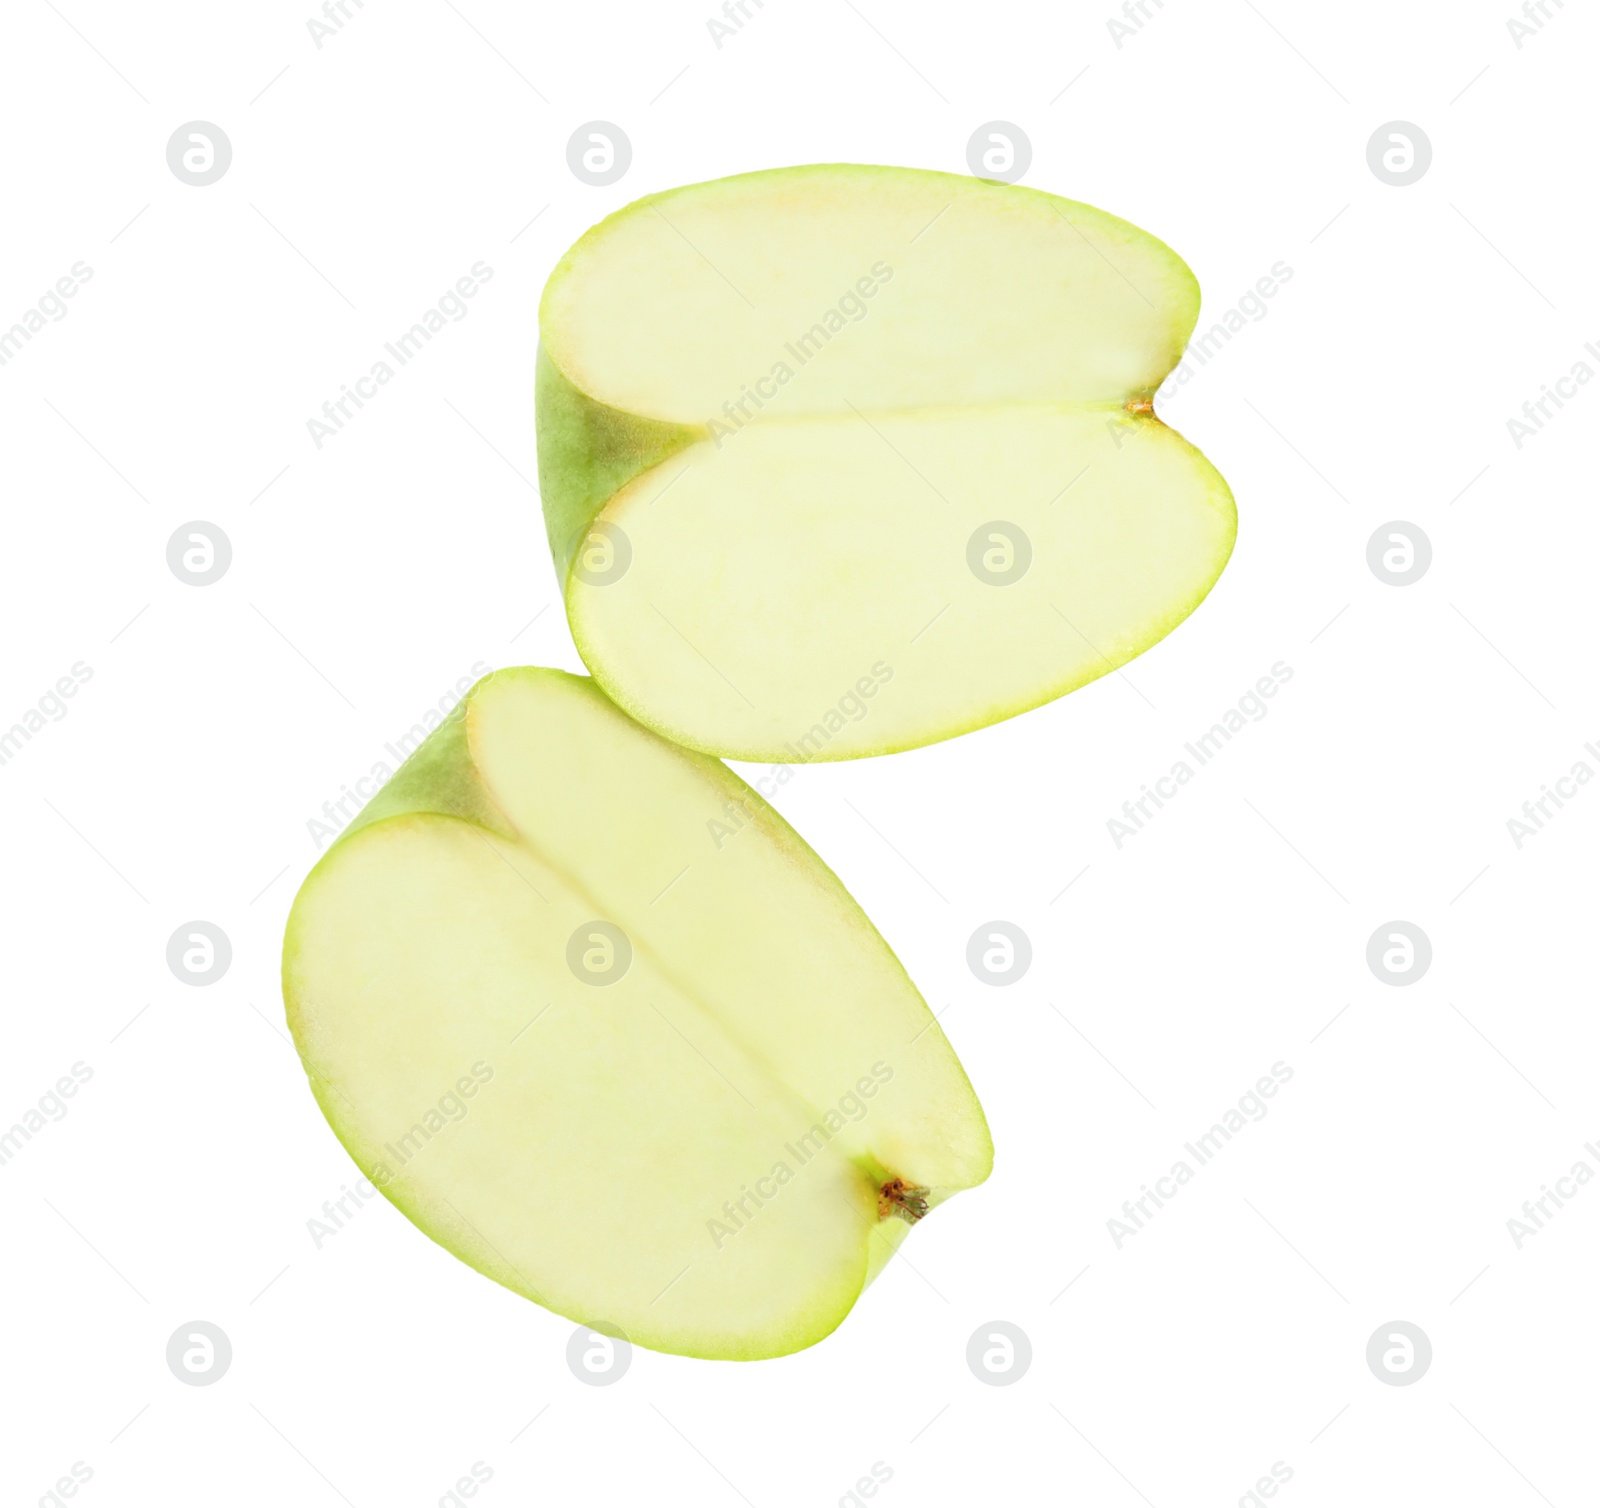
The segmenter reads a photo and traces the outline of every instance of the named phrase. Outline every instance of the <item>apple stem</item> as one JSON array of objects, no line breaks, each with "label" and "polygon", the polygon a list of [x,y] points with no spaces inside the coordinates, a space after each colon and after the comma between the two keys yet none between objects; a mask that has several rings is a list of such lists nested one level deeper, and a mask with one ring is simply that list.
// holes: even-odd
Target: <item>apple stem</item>
[{"label": "apple stem", "polygon": [[898,1177],[882,1183],[879,1193],[879,1218],[883,1219],[893,1216],[913,1225],[928,1213],[927,1188],[909,1184]]}]

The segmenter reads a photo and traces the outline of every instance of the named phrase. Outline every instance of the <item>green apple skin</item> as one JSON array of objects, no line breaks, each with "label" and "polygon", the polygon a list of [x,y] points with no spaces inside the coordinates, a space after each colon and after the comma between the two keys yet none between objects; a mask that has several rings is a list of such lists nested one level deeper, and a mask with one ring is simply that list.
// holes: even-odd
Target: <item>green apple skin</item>
[{"label": "green apple skin", "polygon": [[[1180,358],[1201,304],[1194,274],[1158,239],[1098,209],[1027,188],[920,170],[832,164],[754,173],[648,196],[593,227],[562,258],[544,290],[536,385],[540,482],[549,543],[575,640],[588,668],[619,706],[677,743],[722,757],[777,763],[862,757],[925,745],[1012,717],[1098,679],[1159,642],[1202,602],[1230,558],[1238,523],[1231,491],[1202,454],[1153,414],[1153,393]],[[792,335],[872,252],[905,242],[856,287],[877,282],[871,311],[766,402],[750,390],[773,356],[800,367]],[[1003,596],[971,578],[962,555],[971,532],[996,518],[1018,522],[1034,545],[1030,575]],[[598,525],[618,526],[632,543],[632,579],[596,587],[577,568],[580,548]],[[823,727],[827,712],[873,662],[892,665],[897,684],[858,727]],[[890,454],[862,454],[863,424]]]},{"label": "green apple skin", "polygon": [[559,578],[565,581],[577,547],[604,506],[629,483],[681,451],[708,438],[704,427],[655,421],[615,409],[584,394],[556,368],[541,345],[536,356],[536,401],[540,487],[547,535]]},{"label": "green apple skin", "polygon": [[[482,1274],[580,1324],[615,1325],[636,1344],[685,1356],[744,1361],[788,1354],[824,1339],[843,1319],[911,1229],[905,1206],[884,1196],[896,1177],[923,1191],[928,1209],[987,1178],[994,1155],[983,1113],[954,1053],[893,954],[826,866],[754,791],[718,762],[667,743],[624,716],[589,679],[529,666],[483,678],[321,857],[296,898],[285,933],[283,981],[288,1023],[320,1109],[363,1173],[423,1232]],[[633,944],[624,978],[600,988],[577,979],[569,943],[592,917],[618,919]],[[782,1163],[792,1179],[761,1178]]]}]

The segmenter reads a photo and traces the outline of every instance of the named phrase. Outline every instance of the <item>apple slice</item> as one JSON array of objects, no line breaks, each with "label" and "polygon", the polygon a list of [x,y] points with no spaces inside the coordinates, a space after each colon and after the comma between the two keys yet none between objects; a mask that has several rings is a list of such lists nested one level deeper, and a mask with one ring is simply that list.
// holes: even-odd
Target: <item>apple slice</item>
[{"label": "apple slice", "polygon": [[288,1019],[320,1107],[362,1170],[423,1231],[480,1272],[580,1323],[618,1326],[635,1343],[691,1356],[748,1359],[790,1353],[831,1333],[924,1210],[987,1177],[993,1156],[984,1116],[958,1061],[892,952],[827,867],[759,796],[717,761],[665,742],[621,713],[589,679],[526,667],[486,676],[329,850],[300,889],[287,928],[283,970]]},{"label": "apple slice", "polygon": [[632,716],[683,745],[728,757],[777,762],[849,758],[918,746],[1012,716],[1102,676],[1160,640],[1201,602],[1230,556],[1237,519],[1228,486],[1200,453],[1153,415],[1153,393],[1179,359],[1200,307],[1198,287],[1187,266],[1159,240],[1099,210],[1029,189],[914,169],[827,165],[755,173],[653,195],[614,214],[577,241],[543,292],[537,391],[540,478],[547,528],[575,640],[595,679]]}]

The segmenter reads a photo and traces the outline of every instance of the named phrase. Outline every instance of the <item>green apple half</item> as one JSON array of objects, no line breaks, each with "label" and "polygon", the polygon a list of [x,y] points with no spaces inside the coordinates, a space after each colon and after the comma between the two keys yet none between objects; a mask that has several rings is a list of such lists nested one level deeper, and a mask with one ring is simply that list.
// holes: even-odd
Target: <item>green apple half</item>
[{"label": "green apple half", "polygon": [[282,975],[289,1022],[319,1106],[363,1172],[424,1232],[477,1270],[578,1323],[613,1326],[648,1347],[704,1358],[752,1359],[793,1352],[831,1333],[925,1210],[988,1176],[993,1153],[983,1113],[956,1056],[894,955],[828,867],[753,790],[717,761],[666,742],[622,714],[588,678],[525,667],[486,676],[358,817],[306,878],[288,921]]},{"label": "green apple half", "polygon": [[543,291],[537,386],[539,472],[547,529],[575,640],[590,671],[621,708],[678,743],[722,756],[775,762],[856,757],[918,746],[1004,719],[1082,686],[1149,648],[1197,607],[1228,561],[1237,525],[1232,495],[1214,467],[1152,412],[1153,392],[1178,361],[1199,312],[1199,287],[1186,265],[1158,239],[1097,209],[1030,189],[922,170],[828,164],[755,173],[651,195],[606,218],[569,249]]}]

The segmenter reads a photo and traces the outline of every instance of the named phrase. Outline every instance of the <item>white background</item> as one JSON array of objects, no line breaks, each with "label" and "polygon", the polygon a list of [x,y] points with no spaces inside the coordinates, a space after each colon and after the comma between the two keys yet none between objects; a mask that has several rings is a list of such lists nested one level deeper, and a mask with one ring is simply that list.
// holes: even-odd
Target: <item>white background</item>
[{"label": "white background", "polygon": [[[833,1504],[878,1460],[894,1471],[876,1503],[1234,1504],[1278,1461],[1294,1471],[1276,1501],[1300,1505],[1592,1503],[1600,1188],[1587,1187],[1519,1251],[1505,1223],[1600,1138],[1592,905],[1600,788],[1589,786],[1518,850],[1505,825],[1596,740],[1594,390],[1588,387],[1519,451],[1505,423],[1600,338],[1593,298],[1594,13],[1569,3],[1518,49],[1503,5],[1171,1],[1116,47],[1104,7],[770,0],[717,49],[708,2],[535,8],[489,0],[370,0],[318,49],[303,6],[17,1],[6,9],[0,327],[20,318],[79,259],[93,278],[0,372],[6,532],[0,727],[82,660],[94,677],[0,772],[7,949],[0,1126],[18,1118],[79,1060],[94,1078],[1,1172],[4,1500],[29,1505],[81,1461],[84,1504],[433,1504],[478,1460],[494,1472],[476,1501]],[[998,1150],[994,1176],[929,1219],[832,1338],[793,1358],[735,1366],[639,1352],[618,1385],[584,1388],[564,1363],[571,1325],[475,1275],[379,1200],[317,1250],[305,1224],[355,1171],[316,1110],[284,1028],[275,971],[284,914],[316,851],[306,824],[476,661],[576,668],[538,517],[532,390],[537,296],[557,256],[594,220],[647,191],[764,166],[845,159],[965,171],[967,138],[998,118],[1032,139],[1028,183],[1107,208],[1167,239],[1198,273],[1208,324],[1281,260],[1294,278],[1168,410],[1232,483],[1241,515],[1237,554],[1201,610],[1126,671],[1001,726],[895,758],[802,769],[777,802],[871,914],[937,1011],[984,1101]],[[319,451],[305,423],[479,259],[495,276],[415,363]],[[1295,672],[1269,710],[1120,850],[1106,822],[1279,660]],[[1270,1109],[1120,1250],[1106,1223],[1279,1059],[1294,1073]],[[1020,984],[986,988],[965,967],[968,935],[998,917],[1030,934],[1035,960]],[[222,1326],[235,1359],[216,1386],[181,1387],[163,1360],[169,1334],[195,1318]],[[190,989],[165,964],[168,935],[195,917],[224,928],[235,955],[220,983]],[[595,118],[623,127],[635,158],[614,187],[585,186],[565,166],[568,136]],[[1432,1338],[1432,1369],[1411,1387],[1384,1386],[1365,1364],[1367,1337],[1400,1318]],[[983,1386],[964,1361],[969,1335],[1002,1318],[1032,1338],[1032,1368],[1010,1387]],[[1368,936],[1394,918],[1422,927],[1435,955],[1420,983],[1390,988],[1365,963]],[[173,530],[199,518],[228,533],[232,569],[205,589],[176,580],[164,557]],[[1435,553],[1422,581],[1396,589],[1368,570],[1367,539],[1391,519],[1420,525]],[[1433,167],[1401,189],[1368,170],[1368,137],[1397,118],[1427,132]],[[177,181],[165,143],[194,119],[227,132],[234,162],[209,188]]]}]

